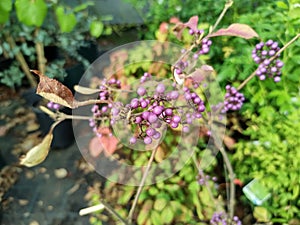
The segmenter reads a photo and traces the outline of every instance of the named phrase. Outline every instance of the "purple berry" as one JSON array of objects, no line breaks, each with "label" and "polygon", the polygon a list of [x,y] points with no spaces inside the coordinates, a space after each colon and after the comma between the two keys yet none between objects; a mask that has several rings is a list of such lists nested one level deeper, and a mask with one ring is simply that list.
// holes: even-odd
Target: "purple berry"
[{"label": "purple berry", "polygon": [[167,110],[166,108],[164,112],[166,116],[172,116],[173,114],[173,110],[171,108],[167,108]]},{"label": "purple berry", "polygon": [[164,93],[165,91],[165,87],[163,83],[159,83],[156,88],[156,92],[159,93]]},{"label": "purple berry", "polygon": [[142,119],[140,116],[137,116],[135,119],[135,123],[137,124],[141,123]]},{"label": "purple berry", "polygon": [[155,138],[156,140],[160,138],[161,136],[160,132],[156,131],[156,133],[152,136],[154,140]]},{"label": "purple berry", "polygon": [[173,121],[171,121],[170,126],[173,128],[177,128],[179,124]]},{"label": "purple berry", "polygon": [[151,137],[152,136],[156,133],[156,130],[150,127],[150,129],[149,127],[146,131],[146,134]]},{"label": "purple berry", "polygon": [[148,118],[147,118],[150,123],[155,123],[158,119],[157,115],[153,113],[149,113]]},{"label": "purple berry", "polygon": [[145,120],[149,120],[148,119],[150,112],[146,111],[145,110],[142,114],[142,118]]},{"label": "purple berry", "polygon": [[189,126],[183,126],[182,130],[184,133],[188,133],[189,131]]},{"label": "purple berry", "polygon": [[175,115],[172,117],[172,121],[176,123],[179,123],[181,121],[181,117],[177,115]]},{"label": "purple berry", "polygon": [[153,113],[157,115],[160,115],[161,114],[163,110],[163,106],[155,106],[153,109]]},{"label": "purple berry", "polygon": [[137,90],[137,94],[141,96],[144,96],[146,93],[146,89],[143,87],[139,87]]},{"label": "purple berry", "polygon": [[147,136],[144,138],[144,143],[147,145],[152,143],[152,141],[151,137]]},{"label": "purple berry", "polygon": [[131,137],[129,141],[130,144],[135,144],[137,142],[137,138],[135,137]]},{"label": "purple berry", "polygon": [[137,98],[133,98],[130,103],[130,107],[134,109],[136,109],[139,105],[139,100]]}]

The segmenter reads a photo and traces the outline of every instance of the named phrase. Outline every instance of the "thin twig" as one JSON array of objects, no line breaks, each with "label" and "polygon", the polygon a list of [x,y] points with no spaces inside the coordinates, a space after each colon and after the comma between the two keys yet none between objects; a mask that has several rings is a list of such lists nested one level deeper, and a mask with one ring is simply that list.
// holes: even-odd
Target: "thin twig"
[{"label": "thin twig", "polygon": [[229,176],[230,190],[230,194],[228,208],[229,216],[230,220],[233,218],[234,214],[235,196],[235,187],[234,183],[235,175],[234,171],[227,154],[225,150],[221,145],[219,148],[219,149],[221,153],[225,164],[228,170]]},{"label": "thin twig", "polygon": [[[280,54],[288,47],[293,43],[300,37],[300,33],[299,33],[293,38],[278,51],[274,56],[270,58],[270,62],[277,58],[278,55]],[[258,68],[250,75],[249,76],[249,77],[242,82],[237,89],[237,91],[241,90],[254,76],[255,78],[256,73],[258,69]]]},{"label": "thin twig", "polygon": [[82,216],[98,211],[105,208],[105,209],[119,220],[119,222],[120,222],[125,225],[129,225],[111,206],[106,203],[102,201],[100,202],[103,202],[99,204],[94,206],[89,207],[82,209],[79,211],[79,215]]},{"label": "thin twig", "polygon": [[152,163],[154,159],[154,157],[157,151],[158,147],[156,147],[152,152],[151,156],[148,162],[146,169],[144,173],[141,181],[139,185],[139,187],[135,196],[134,201],[129,212],[127,219],[127,220],[130,224],[132,221],[133,214],[137,204],[137,202],[142,191],[147,177]]},{"label": "thin twig", "polygon": [[111,101],[109,100],[105,100],[93,99],[89,99],[91,100],[81,101],[75,101],[73,104],[73,108],[77,108],[83,106],[91,105],[96,104],[107,103],[111,103]]},{"label": "thin twig", "polygon": [[[37,83],[33,76],[30,72],[30,70],[28,64],[25,59],[23,55],[19,50],[16,54],[15,52],[15,56],[27,78],[32,88],[37,86]],[[5,34],[6,38],[6,40],[9,44],[11,48],[12,49],[16,49],[16,45],[17,46],[13,37],[9,34]]]},{"label": "thin twig", "polygon": [[211,34],[219,24],[223,18],[228,9],[232,6],[233,2],[233,0],[228,0],[225,4],[225,5],[222,11],[217,20],[213,26],[210,30],[209,34]]},{"label": "thin twig", "polygon": [[[38,41],[36,41],[35,45],[37,56],[37,57],[39,72],[40,70],[42,74],[45,74],[46,70],[46,63],[47,61],[45,57],[44,48],[44,44],[42,42]],[[38,27],[35,31],[35,35],[37,38],[39,31]]]},{"label": "thin twig", "polygon": [[201,169],[199,164],[196,159],[195,155],[194,154],[192,158],[194,163],[194,164],[198,171],[200,175],[204,180],[204,184],[208,192],[208,194],[210,198],[214,203],[214,204],[216,207],[217,209],[217,205],[218,207],[217,201],[213,195],[213,194],[210,188],[209,184],[206,179],[205,176],[205,175],[202,169]]}]

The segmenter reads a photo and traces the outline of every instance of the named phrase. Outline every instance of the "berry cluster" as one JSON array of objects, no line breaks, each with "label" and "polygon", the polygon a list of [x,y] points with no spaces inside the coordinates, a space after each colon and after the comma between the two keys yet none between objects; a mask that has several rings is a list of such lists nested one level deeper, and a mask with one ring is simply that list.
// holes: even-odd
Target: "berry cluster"
[{"label": "berry cluster", "polygon": [[57,103],[55,103],[51,101],[50,100],[47,104],[47,107],[50,109],[59,110],[61,107],[61,105]]},{"label": "berry cluster", "polygon": [[[101,135],[103,134],[99,133],[99,129],[100,125],[110,126],[109,125],[109,116],[111,112],[113,105],[110,103],[103,103],[101,104],[95,104],[91,109],[92,114],[93,112],[93,116],[94,117],[89,120],[89,125],[93,130],[95,134],[99,137],[103,136]],[[113,96],[112,91],[112,89],[120,89],[121,87],[121,82],[114,78],[112,78],[108,80],[103,80],[101,85],[99,87],[100,90],[98,99],[103,100],[111,100],[112,96]],[[113,135],[109,132],[109,136]]]},{"label": "berry cluster", "polygon": [[200,55],[203,55],[209,53],[210,49],[211,44],[212,46],[212,41],[206,38],[205,38],[201,41],[201,45],[198,51],[193,55],[194,59],[198,59]]},{"label": "berry cluster", "polygon": [[213,176],[215,177],[208,176],[210,175],[205,175],[205,177],[201,176],[200,172],[197,177],[197,178],[199,185],[205,185],[206,182],[210,180],[213,180],[211,181],[215,182],[217,181],[217,177]]},{"label": "berry cluster", "polygon": [[245,99],[243,94],[237,91],[236,88],[233,87],[229,85],[226,86],[226,91],[224,103],[224,107],[221,112],[224,113],[225,113],[230,110],[231,110],[235,111],[240,109],[242,106]]},{"label": "berry cluster", "polygon": [[261,80],[265,80],[267,76],[274,79],[275,82],[279,82],[281,78],[280,79],[281,73],[281,69],[284,65],[282,61],[278,59],[274,60],[269,60],[274,57],[277,58],[280,56],[275,54],[281,49],[278,47],[278,43],[272,40],[268,40],[266,43],[262,42],[258,43],[255,48],[252,52],[252,57],[255,63],[259,64],[259,66],[256,72],[256,74],[259,78]]},{"label": "berry cluster", "polygon": [[210,221],[210,224],[215,225],[225,225],[229,224],[236,225],[242,225],[242,223],[237,216],[234,216],[232,220],[234,221],[228,223],[227,220],[228,222],[227,215],[223,212],[215,212],[212,217]]},{"label": "berry cluster", "polygon": [[[150,73],[145,73],[140,80],[140,84],[136,89],[135,95],[129,99],[129,103],[124,105],[122,102],[115,102],[111,110],[111,123],[112,125],[119,121],[126,121],[126,123],[131,125],[134,135],[130,138],[129,143],[134,144],[140,139],[147,145],[151,144],[155,140],[160,139],[162,135],[161,130],[162,126],[166,126],[175,129],[181,126],[182,132],[186,133],[190,131],[190,124],[192,124],[194,120],[202,117],[201,113],[205,112],[205,105],[201,98],[195,93],[185,87],[183,90],[178,90],[175,85],[168,85],[164,82],[160,82],[150,81],[152,77]],[[146,81],[153,82],[147,85]],[[177,106],[179,101],[181,106]]]}]

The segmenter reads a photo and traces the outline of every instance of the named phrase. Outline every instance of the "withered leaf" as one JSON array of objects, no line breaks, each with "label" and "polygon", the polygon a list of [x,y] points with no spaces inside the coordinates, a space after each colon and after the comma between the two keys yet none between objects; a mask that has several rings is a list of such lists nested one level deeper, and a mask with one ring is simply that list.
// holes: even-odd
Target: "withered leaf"
[{"label": "withered leaf", "polygon": [[50,149],[51,144],[53,137],[53,130],[58,123],[62,121],[58,121],[51,125],[51,127],[50,130],[47,135],[43,138],[42,142],[30,149],[26,154],[26,155],[20,158],[20,165],[23,165],[27,167],[32,167],[37,165],[43,162],[46,158]]},{"label": "withered leaf", "polygon": [[36,93],[48,100],[70,108],[74,108],[74,104],[75,102],[74,97],[70,89],[68,88],[58,81],[54,79],[48,77],[41,73],[40,71],[36,70],[32,70],[30,71],[38,75],[40,80],[37,88]]},{"label": "withered leaf", "polygon": [[256,37],[260,37],[259,36],[249,25],[244,24],[234,23],[235,24],[231,24],[228,28],[221,29],[213,33],[208,35],[207,37],[224,36],[235,36],[243,38],[248,39]]}]

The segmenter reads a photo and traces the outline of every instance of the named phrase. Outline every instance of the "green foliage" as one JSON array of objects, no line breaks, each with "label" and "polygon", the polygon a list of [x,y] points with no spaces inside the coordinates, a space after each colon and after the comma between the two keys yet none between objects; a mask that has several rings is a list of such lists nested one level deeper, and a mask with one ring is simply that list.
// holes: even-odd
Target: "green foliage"
[{"label": "green foliage", "polygon": [[0,82],[8,86],[9,87],[13,88],[17,85],[21,85],[22,80],[24,76],[24,73],[21,72],[19,68],[16,64],[17,63],[13,63],[9,68],[4,71],[0,72]]},{"label": "green foliage", "polygon": [[21,22],[28,26],[35,26],[40,27],[43,23],[47,13],[47,6],[44,0],[37,0],[33,1],[23,0],[16,0],[15,5],[17,16],[20,22]]},{"label": "green foliage", "polygon": [[67,32],[65,33],[71,32],[74,28],[76,24],[77,23],[75,14],[72,12],[67,13],[65,12],[65,8],[62,6],[58,6],[55,11],[57,18],[57,19],[61,32]]},{"label": "green foliage", "polygon": [[0,2],[0,24],[2,24],[6,22],[9,18],[9,14],[12,8],[12,0],[4,0]]},{"label": "green foliage", "polygon": [[[20,72],[21,64],[25,64],[30,68],[38,68],[38,61],[36,44],[39,43],[46,49],[47,46],[55,46],[60,50],[59,55],[56,60],[47,61],[46,70],[48,76],[57,78],[62,81],[66,74],[63,67],[69,66],[65,63],[76,62],[81,62],[86,68],[90,63],[78,53],[79,49],[85,46],[88,39],[93,40],[103,34],[111,32],[103,24],[101,19],[90,13],[88,7],[95,5],[91,0],[81,4],[76,4],[73,8],[62,3],[55,1],[46,2],[45,0],[38,0],[34,1],[24,0],[3,0],[0,4],[0,24],[1,28],[0,39],[0,57],[7,59],[13,59],[17,61],[12,66],[20,68],[11,68],[7,71],[1,71],[1,78],[0,82],[5,84],[11,87],[15,87],[21,85],[24,71],[19,75],[16,71]],[[22,55],[26,62],[21,62],[17,54]],[[106,16],[105,20],[112,19]],[[13,40],[14,44],[10,41],[7,39]]]},{"label": "green foliage", "polygon": [[237,177],[244,180],[255,178],[259,178],[272,192],[272,197],[265,206],[272,215],[272,220],[282,219],[280,220],[286,222],[294,218],[299,218],[300,214],[299,189],[300,172],[299,168],[300,150],[299,134],[300,132],[299,122],[300,114],[300,98],[295,99],[290,99],[289,103],[294,109],[284,113],[280,113],[271,106],[266,106],[260,109],[260,115],[255,115],[250,113],[246,114],[248,119],[251,119],[245,132],[251,139],[251,141],[239,141],[236,146],[237,150],[233,157],[236,170]]}]

